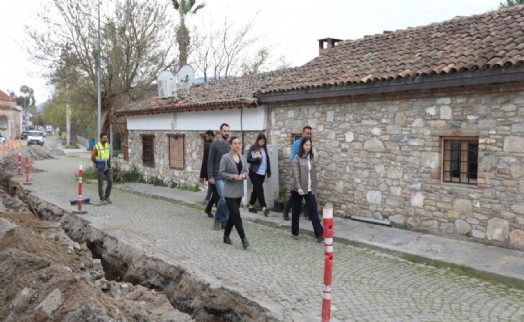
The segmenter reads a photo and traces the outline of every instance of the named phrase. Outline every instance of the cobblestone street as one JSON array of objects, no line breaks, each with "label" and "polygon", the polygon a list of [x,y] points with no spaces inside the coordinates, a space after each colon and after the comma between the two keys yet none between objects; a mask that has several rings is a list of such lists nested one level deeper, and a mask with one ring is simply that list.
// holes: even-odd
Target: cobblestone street
[{"label": "cobblestone street", "polygon": [[[271,307],[282,313],[286,320],[303,321],[319,321],[321,311],[324,257],[322,245],[309,236],[303,236],[296,242],[286,230],[244,220],[245,230],[251,246],[247,251],[242,248],[236,231],[232,231],[233,246],[222,243],[222,231],[211,230],[212,222],[198,207],[190,207],[118,189],[118,184],[111,197],[114,203],[106,206],[86,205],[87,214],[82,216],[96,228],[110,234],[167,262],[181,266],[212,283],[236,290],[263,306]],[[418,264],[377,251],[336,243],[333,277],[332,319],[342,321],[524,321],[524,291],[490,283],[467,275],[459,275],[447,269]],[[73,210],[68,200],[76,198],[75,174],[79,164],[88,164],[85,158],[64,156],[56,158],[36,162],[35,167],[47,171],[33,174],[31,190],[39,197],[60,207]],[[96,183],[85,183],[83,194],[97,200]],[[304,220],[300,225],[311,225]]]}]

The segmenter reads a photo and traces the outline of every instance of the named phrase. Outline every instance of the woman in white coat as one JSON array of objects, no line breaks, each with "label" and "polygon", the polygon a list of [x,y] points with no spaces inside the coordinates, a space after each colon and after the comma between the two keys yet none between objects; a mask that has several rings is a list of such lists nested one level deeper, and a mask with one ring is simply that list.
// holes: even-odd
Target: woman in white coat
[{"label": "woman in white coat", "polygon": [[241,239],[243,247],[246,249],[249,245],[249,243],[245,235],[240,214],[240,205],[243,194],[243,182],[248,176],[248,169],[246,160],[240,153],[241,146],[239,137],[234,136],[229,140],[231,149],[230,152],[223,155],[220,163],[219,172],[219,177],[225,179],[225,182],[223,192],[229,212],[229,216],[225,228],[223,240],[225,244],[233,244],[229,236],[233,227],[235,227]]}]

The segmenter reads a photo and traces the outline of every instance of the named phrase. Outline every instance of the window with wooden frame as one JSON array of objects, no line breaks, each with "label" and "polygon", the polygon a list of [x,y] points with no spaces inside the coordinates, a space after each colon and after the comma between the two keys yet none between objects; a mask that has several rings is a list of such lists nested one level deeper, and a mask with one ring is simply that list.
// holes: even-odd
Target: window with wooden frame
[{"label": "window with wooden frame", "polygon": [[298,140],[302,138],[302,133],[292,133],[291,136],[291,145],[292,145]]},{"label": "window with wooden frame", "polygon": [[154,167],[154,135],[142,135],[142,157],[143,165],[145,166],[149,166]]},{"label": "window with wooden frame", "polygon": [[185,134],[176,134],[174,135],[168,135],[169,145],[169,166],[174,169],[183,170],[185,165]]},{"label": "window with wooden frame", "polygon": [[478,157],[478,138],[469,138],[443,138],[443,162],[442,181],[448,183],[456,183],[470,185],[477,185]]}]

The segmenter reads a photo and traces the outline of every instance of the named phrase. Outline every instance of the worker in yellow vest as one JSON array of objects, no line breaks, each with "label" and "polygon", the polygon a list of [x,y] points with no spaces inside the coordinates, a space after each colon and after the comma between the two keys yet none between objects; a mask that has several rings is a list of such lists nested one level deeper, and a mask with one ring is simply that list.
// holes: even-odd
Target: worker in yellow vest
[{"label": "worker in yellow vest", "polygon": [[[111,147],[108,141],[108,136],[104,133],[100,133],[100,141],[94,147],[91,155],[91,159],[97,172],[98,186],[98,192],[102,205],[111,204],[112,202],[110,196],[112,186],[113,178],[113,174],[111,166]],[[107,186],[104,194],[104,180],[108,181],[107,182]]]}]

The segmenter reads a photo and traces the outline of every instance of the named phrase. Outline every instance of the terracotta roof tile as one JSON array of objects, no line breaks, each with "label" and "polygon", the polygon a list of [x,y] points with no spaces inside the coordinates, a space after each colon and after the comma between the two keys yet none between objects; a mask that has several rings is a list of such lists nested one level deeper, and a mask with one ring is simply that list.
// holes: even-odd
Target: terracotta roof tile
[{"label": "terracotta roof tile", "polygon": [[0,101],[5,101],[12,102],[14,101],[9,95],[4,92],[5,91],[0,90]]},{"label": "terracotta roof tile", "polygon": [[370,36],[355,40],[346,40],[327,50],[311,61],[301,67],[291,70],[278,80],[264,87],[259,93],[274,93],[311,88],[316,88],[364,83],[431,75],[436,74],[447,74],[482,69],[524,65],[524,5],[500,9],[485,14],[466,17],[461,17],[440,23]]},{"label": "terracotta roof tile", "polygon": [[272,72],[264,73],[250,77],[234,78],[223,80],[213,81],[206,83],[192,86],[189,95],[182,99],[161,99],[154,97],[141,101],[133,103],[122,109],[114,113],[117,115],[131,115],[148,114],[181,111],[200,111],[214,109],[223,109],[244,106],[257,106],[257,100],[253,95],[263,87],[273,81],[287,70],[281,70]]}]

